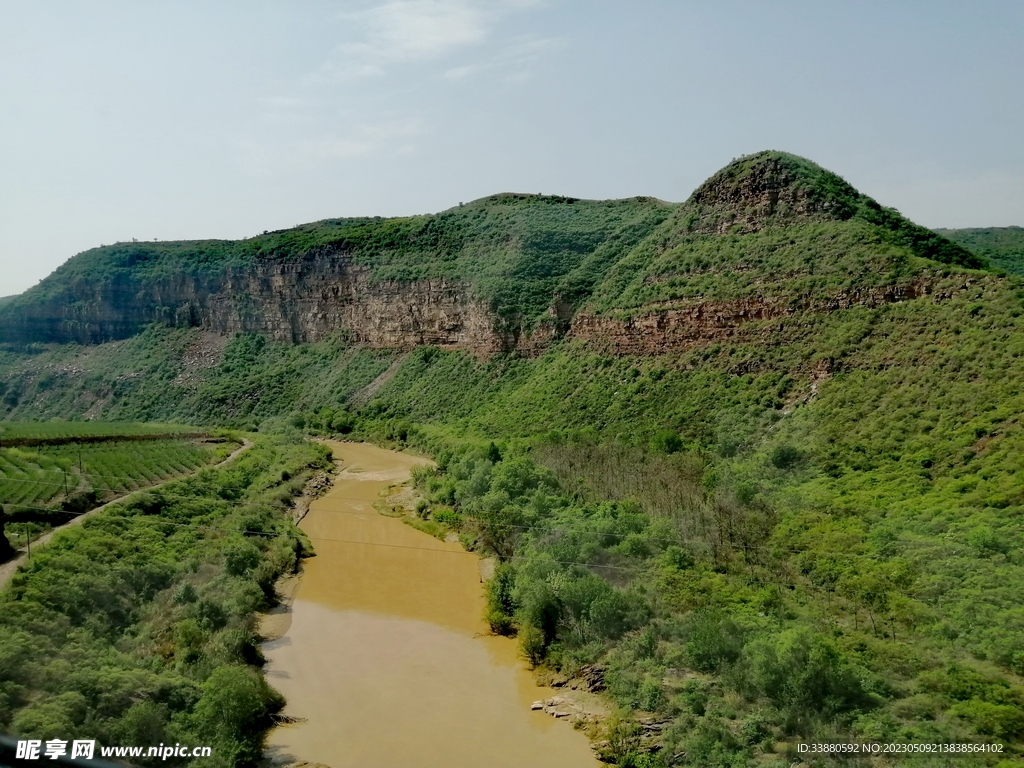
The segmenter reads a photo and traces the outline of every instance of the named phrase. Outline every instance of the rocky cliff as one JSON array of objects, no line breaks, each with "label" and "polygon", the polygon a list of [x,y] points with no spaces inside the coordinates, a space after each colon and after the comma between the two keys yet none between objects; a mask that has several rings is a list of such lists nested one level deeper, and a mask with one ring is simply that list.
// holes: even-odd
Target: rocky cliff
[{"label": "rocky cliff", "polygon": [[3,329],[3,341],[72,342],[90,344],[127,337],[153,322],[175,327],[199,327],[224,334],[252,332],[295,343],[316,341],[341,331],[355,343],[375,347],[407,349],[422,345],[470,349],[482,355],[508,351],[529,338],[518,329],[504,328],[493,312],[461,281],[438,278],[407,281],[371,279],[369,268],[352,264],[345,254],[320,252],[297,262],[259,262],[248,268],[231,268],[219,274],[180,274],[146,282],[119,280],[91,283],[83,281],[71,285],[72,303],[61,296],[23,308]]}]

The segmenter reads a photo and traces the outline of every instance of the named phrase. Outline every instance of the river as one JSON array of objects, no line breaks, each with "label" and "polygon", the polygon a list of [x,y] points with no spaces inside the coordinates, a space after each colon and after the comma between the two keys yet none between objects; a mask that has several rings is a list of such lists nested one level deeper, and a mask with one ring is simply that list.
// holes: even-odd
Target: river
[{"label": "river", "polygon": [[364,444],[331,442],[330,446],[343,467],[329,493],[313,502],[301,525],[314,544],[316,556],[306,560],[288,613],[279,617],[278,638],[263,645],[269,681],[288,698],[285,713],[295,722],[274,729],[268,736],[267,754],[273,761],[321,763],[334,768],[456,768],[460,766],[521,766],[569,768],[597,767],[585,735],[541,712],[530,711],[530,702],[552,696],[552,691],[537,686],[517,654],[516,641],[489,635],[483,619],[484,595],[478,557],[453,543],[446,543],[375,511],[372,505],[390,485],[408,480],[411,467],[426,460]]}]

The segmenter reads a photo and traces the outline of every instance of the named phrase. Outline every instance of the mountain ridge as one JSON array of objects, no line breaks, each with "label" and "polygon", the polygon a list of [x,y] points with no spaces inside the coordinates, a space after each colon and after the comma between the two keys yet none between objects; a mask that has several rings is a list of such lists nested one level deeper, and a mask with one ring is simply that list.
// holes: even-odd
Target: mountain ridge
[{"label": "mountain ridge", "polygon": [[572,331],[574,317],[623,313],[637,316],[671,310],[674,302],[786,301],[793,307],[824,307],[832,297],[908,284],[937,262],[952,270],[981,269],[986,262],[975,254],[881,206],[832,173],[806,159],[774,150],[739,158],[708,179],[684,203],[668,203],[647,197],[594,202],[570,197],[501,193],[434,214],[399,218],[328,219],[239,241],[222,240],[120,243],[80,253],[26,293],[0,305],[0,343],[74,342],[90,344],[126,338],[153,322],[176,327],[199,327],[223,333],[255,332],[291,342],[315,341],[340,331],[369,346],[406,349],[424,344],[470,349],[478,356],[512,352],[530,354]]},{"label": "mountain ridge", "polygon": [[1024,228],[1017,226],[995,227],[950,229],[937,229],[936,232],[987,259],[993,267],[1002,269],[1011,274],[1024,275]]}]

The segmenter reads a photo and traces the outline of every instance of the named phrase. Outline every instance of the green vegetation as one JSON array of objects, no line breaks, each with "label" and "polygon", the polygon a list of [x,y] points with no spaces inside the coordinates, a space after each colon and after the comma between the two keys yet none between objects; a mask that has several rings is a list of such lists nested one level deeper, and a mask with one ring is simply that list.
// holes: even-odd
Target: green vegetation
[{"label": "green vegetation", "polygon": [[[1018,681],[1022,565],[1016,553],[1022,532],[1011,516],[993,529],[962,513],[948,515],[959,535],[949,541],[937,531],[934,513],[925,521],[894,506],[880,516],[857,510],[866,503],[840,487],[832,492],[847,510],[821,507],[808,459],[781,438],[739,460],[723,461],[710,454],[653,455],[642,448],[596,442],[584,432],[568,439],[558,435],[520,445],[528,454],[500,458],[483,445],[439,453],[439,472],[421,471],[416,479],[435,506],[423,513],[459,535],[467,545],[496,555],[502,563],[488,588],[488,619],[496,633],[518,633],[525,658],[573,676],[586,664],[604,663],[609,693],[625,712],[644,710],[665,723],[663,751],[644,765],[662,765],[668,754],[686,754],[685,765],[734,765],[780,753],[797,757],[793,741],[838,739],[973,742],[994,738],[1018,746],[1024,734],[1024,687]],[[606,757],[627,766],[640,759],[639,731],[623,740],[610,739]],[[950,497],[921,504],[925,508],[955,508]],[[971,572],[970,584],[959,585],[957,575]],[[959,765],[956,759],[932,765]]]},{"label": "green vegetation", "polygon": [[[97,498],[119,495],[190,471],[215,459],[224,449],[216,453],[207,446],[184,440],[112,442],[78,444],[72,443],[28,449],[13,448],[0,450],[0,502],[15,507],[47,502],[59,496],[70,497],[70,493],[94,492]],[[237,444],[226,444],[233,448]]]},{"label": "green vegetation", "polygon": [[[344,403],[395,361],[395,354],[347,348],[342,341],[292,347],[245,335],[232,340],[223,356],[228,363],[205,371],[181,400],[155,397],[173,378],[173,362],[153,362],[153,375],[135,379],[107,407],[124,417],[214,422],[231,413],[262,426],[415,443],[440,456],[453,451],[446,473],[430,480],[433,502],[423,526],[442,536],[448,530],[509,560],[495,585],[506,584],[501,613],[491,606],[496,630],[522,632],[529,657],[569,672],[595,659],[609,667],[612,694],[627,713],[646,707],[672,724],[664,733],[707,765],[765,756],[802,736],[985,739],[996,735],[1010,745],[1021,743],[1008,709],[1018,705],[1021,626],[1021,299],[1014,284],[990,277],[966,284],[951,274],[937,288],[947,296],[764,323],[763,332],[786,342],[705,347],[678,355],[608,358],[568,341],[539,358],[478,361],[461,352],[418,349],[361,409]],[[94,355],[111,378],[146,361],[170,361],[192,332],[154,330],[111,348],[9,353],[10,369],[40,370],[70,354]],[[556,584],[556,606],[580,589],[594,600],[535,626],[525,594],[537,584]],[[59,409],[90,400],[81,380],[34,395],[18,408]],[[494,486],[494,466],[531,456],[538,479]],[[781,671],[814,657],[825,665],[799,687],[778,688]],[[729,626],[726,648],[702,648],[694,638],[722,636],[699,627]],[[591,615],[593,602],[623,596],[637,615],[604,608]],[[809,690],[825,679],[837,702],[826,711]],[[469,460],[491,466],[473,492]],[[965,674],[975,683],[960,689],[948,681]],[[637,741],[622,737],[624,761]],[[490,441],[506,441],[488,458]],[[217,391],[219,400],[188,393]]]},{"label": "green vegetation", "polygon": [[286,501],[301,488],[311,469],[329,466],[326,451],[313,444],[266,438],[229,467],[204,471],[103,511],[80,526],[60,533],[22,569],[0,596],[0,729],[35,738],[95,737],[105,744],[191,743],[212,745],[214,755],[203,764],[228,766],[254,763],[260,755],[262,734],[284,702],[262,679],[253,612],[274,600],[273,582],[279,574],[293,571],[310,545],[291,523]]},{"label": "green vegetation", "polygon": [[[108,425],[108,430],[90,424],[82,431],[67,423],[46,423],[46,429],[36,430],[36,424],[8,423],[9,434],[20,436],[8,442],[38,443],[29,447],[0,448],[0,539],[0,559],[13,554],[12,544],[22,545],[49,529],[116,497],[187,473],[226,456],[238,443],[222,438],[218,444],[163,438],[163,425]],[[75,442],[60,442],[56,434],[76,436]],[[121,426],[128,439],[118,440],[116,426]]]},{"label": "green vegetation", "polygon": [[[104,418],[144,421],[182,420],[213,426],[253,428],[266,418],[287,413],[313,400],[317,405],[341,402],[369,384],[389,367],[397,356],[393,351],[353,349],[339,337],[319,344],[298,346],[272,342],[258,335],[242,335],[232,339],[214,366],[197,371],[185,381],[179,377],[187,351],[203,337],[195,330],[170,330],[154,327],[117,345],[82,347],[71,345],[31,351],[0,350],[0,367],[9,377],[0,384],[5,390],[8,419],[30,420],[57,415],[71,417],[102,403]],[[127,364],[134,365],[135,377],[122,376]]]},{"label": "green vegetation", "polygon": [[168,424],[104,421],[70,421],[54,420],[43,422],[0,422],[0,442],[6,441],[9,446],[12,441],[44,441],[65,442],[83,438],[151,436],[164,436],[198,432],[197,428],[175,424]]},{"label": "green vegetation", "polygon": [[[203,473],[103,515],[37,561],[6,595],[0,651],[0,725],[27,733],[78,717],[106,739],[144,726],[170,738],[217,738],[230,764],[254,759],[259,730],[279,703],[259,679],[249,616],[271,594],[266,586],[303,551],[301,536],[264,503],[283,500],[320,453],[276,435],[341,435],[427,451],[440,465],[415,476],[426,499],[409,523],[437,537],[456,532],[465,545],[500,560],[488,590],[488,618],[495,633],[516,634],[529,662],[568,677],[599,665],[617,711],[597,732],[607,759],[624,766],[832,765],[796,754],[796,741],[1000,742],[1006,752],[974,759],[977,765],[1021,765],[1024,752],[1024,427],[1024,283],[983,269],[986,260],[1011,273],[1009,251],[957,236],[980,257],[874,203],[822,168],[780,152],[737,160],[678,207],[646,199],[601,203],[532,196],[496,196],[431,217],[320,223],[235,244],[123,244],[81,256],[20,302],[58,294],[82,275],[145,280],[164,274],[247,266],[255,259],[301,259],[321,248],[340,248],[382,281],[442,277],[465,281],[499,310],[498,322],[535,321],[558,299],[574,309],[621,318],[705,302],[763,299],[785,310],[676,353],[614,356],[569,334],[535,357],[492,357],[424,347],[408,352],[360,349],[340,334],[317,344],[290,345],[243,333],[216,345],[198,368],[189,353],[209,340],[198,330],[151,327],[121,342],[92,346],[0,346],[0,399],[10,420],[84,417],[257,429],[261,446],[235,468]],[[68,449],[25,447],[2,454],[57,500]],[[97,658],[102,677],[70,681],[49,667],[5,661],[38,646],[54,666],[74,654]],[[44,606],[39,639],[9,640],[36,631],[18,602]],[[110,569],[78,572],[80,559],[94,547]],[[228,706],[219,695],[244,703],[222,728],[212,713]],[[961,766],[960,758],[912,758],[918,766]],[[81,705],[97,690],[112,691],[102,711]],[[912,284],[907,301],[871,299]],[[782,190],[777,200],[749,192],[763,187]],[[157,476],[140,464],[124,477]],[[116,538],[108,553],[90,536]]]},{"label": "green vegetation", "polygon": [[[947,264],[973,268],[985,266],[982,258],[936,233],[910,222],[894,209],[883,207],[869,197],[860,193],[840,177],[804,158],[780,151],[764,151],[736,159],[705,182],[680,210],[678,215],[688,232],[695,229],[719,232],[748,229],[751,218],[777,222],[789,225],[808,220],[860,221],[872,225],[887,242],[906,248],[916,256]],[[777,190],[780,194],[764,196],[769,190]]]},{"label": "green vegetation", "polygon": [[991,265],[1014,275],[1024,275],[1024,228],[1017,226],[1015,227],[959,229],[938,229],[937,233],[988,260]]},{"label": "green vegetation", "polygon": [[753,297],[782,300],[784,304],[802,299],[827,299],[840,293],[874,288],[912,280],[927,265],[908,249],[888,243],[876,229],[856,220],[849,222],[828,222],[767,229],[756,233],[710,237],[702,235],[648,240],[647,249],[638,249],[617,264],[595,294],[594,307],[603,311],[640,309],[648,305],[671,306],[673,302],[689,300],[716,301]]},{"label": "green vegetation", "polygon": [[[829,291],[904,277],[923,268],[921,260],[961,267],[984,268],[985,259],[858,193],[845,181],[805,159],[780,152],[765,152],[741,158],[707,181],[683,204],[670,204],[648,198],[607,201],[587,201],[557,196],[501,194],[429,216],[325,220],[240,241],[121,243],[80,253],[26,293],[0,305],[0,337],[24,342],[82,338],[124,338],[141,330],[141,318],[175,318],[170,307],[136,306],[126,296],[151,296],[154,306],[168,300],[161,281],[199,275],[215,290],[220,278],[260,264],[307,263],[326,256],[345,256],[379,282],[442,279],[464,286],[491,309],[504,330],[530,329],[553,310],[563,323],[567,311],[592,303],[600,311],[637,308],[641,302],[705,295],[711,298],[746,296],[768,282],[768,295]],[[104,330],[67,336],[70,325],[89,323],[90,310],[103,306]],[[758,197],[767,189],[785,203],[766,203]],[[250,311],[241,297],[235,308],[244,315]],[[859,274],[873,276],[857,284]]]},{"label": "green vegetation", "polygon": [[532,321],[544,312],[556,292],[572,300],[585,296],[606,268],[664,219],[673,206],[646,197],[619,201],[587,201],[554,196],[524,195],[496,195],[434,215],[392,219],[371,218],[326,220],[239,241],[154,242],[122,243],[89,250],[71,259],[36,287],[0,306],[0,319],[13,318],[28,306],[55,299],[67,304],[78,304],[80,292],[90,293],[98,286],[117,284],[147,285],[159,279],[181,275],[214,275],[264,262],[294,262],[328,252],[348,254],[355,264],[369,266],[376,280],[443,278],[463,280],[500,315],[512,321]]}]

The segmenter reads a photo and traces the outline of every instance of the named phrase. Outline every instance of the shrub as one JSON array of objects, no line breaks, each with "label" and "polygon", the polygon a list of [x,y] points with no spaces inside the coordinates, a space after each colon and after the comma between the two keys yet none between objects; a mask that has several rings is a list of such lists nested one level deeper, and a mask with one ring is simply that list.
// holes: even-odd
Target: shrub
[{"label": "shrub", "polygon": [[659,430],[654,436],[652,440],[651,447],[655,452],[665,454],[671,454],[679,452],[683,447],[683,442],[678,434],[670,430]]},{"label": "shrub", "polygon": [[438,522],[445,524],[452,528],[457,530],[462,526],[463,518],[461,514],[450,509],[443,508],[433,512],[433,519]]},{"label": "shrub", "polygon": [[518,634],[519,635],[521,652],[525,660],[533,667],[538,666],[545,658],[547,646],[543,632],[535,626],[528,624],[521,627]]},{"label": "shrub", "polygon": [[684,626],[683,632],[685,639],[684,647],[688,661],[698,670],[709,673],[720,671],[738,659],[743,646],[743,633],[739,626],[728,617],[714,611],[699,610],[691,613]]},{"label": "shrub", "polygon": [[259,564],[261,557],[260,549],[250,541],[243,539],[230,543],[225,549],[225,561],[228,572],[232,575],[239,576],[247,573]]},{"label": "shrub", "polygon": [[745,688],[749,696],[764,696],[778,706],[790,708],[804,714],[817,715],[832,715],[867,706],[871,703],[852,667],[829,640],[806,629],[788,630],[773,636],[759,637],[744,647],[742,660],[738,672],[741,687]]},{"label": "shrub", "polygon": [[783,470],[789,470],[794,469],[802,465],[805,459],[804,454],[798,449],[790,445],[778,445],[771,451],[770,458],[771,464],[778,469]]},{"label": "shrub", "polygon": [[1024,735],[1024,712],[1019,707],[1002,704],[996,704],[975,699],[964,702],[959,702],[950,709],[950,713],[970,722],[979,733],[1005,740],[1014,740]]}]

